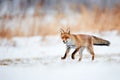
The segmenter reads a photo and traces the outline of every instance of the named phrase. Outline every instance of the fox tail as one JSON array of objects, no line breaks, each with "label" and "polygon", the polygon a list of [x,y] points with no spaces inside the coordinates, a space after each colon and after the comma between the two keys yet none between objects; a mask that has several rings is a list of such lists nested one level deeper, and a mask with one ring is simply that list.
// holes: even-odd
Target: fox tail
[{"label": "fox tail", "polygon": [[92,36],[93,38],[93,44],[96,45],[105,46],[109,46],[110,44],[111,43],[107,40],[105,40],[101,38],[95,37],[97,36]]}]

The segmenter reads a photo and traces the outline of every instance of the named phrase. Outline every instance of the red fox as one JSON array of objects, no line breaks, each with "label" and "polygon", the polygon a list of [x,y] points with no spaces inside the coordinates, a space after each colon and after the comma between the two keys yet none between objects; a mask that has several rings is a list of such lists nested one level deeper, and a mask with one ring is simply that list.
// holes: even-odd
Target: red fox
[{"label": "red fox", "polygon": [[92,56],[92,60],[94,60],[94,56],[95,56],[93,49],[93,45],[108,46],[110,45],[110,42],[106,40],[99,38],[95,36],[82,34],[78,34],[74,35],[76,34],[71,34],[69,29],[68,28],[65,32],[62,28],[61,31],[61,40],[62,38],[64,45],[65,43],[67,48],[65,54],[62,58],[61,56],[61,59],[66,59],[66,57],[67,57],[69,52],[71,48],[75,48],[75,51],[72,53],[71,58],[74,59],[75,59],[75,54],[79,51],[80,56],[79,61],[81,61],[82,57],[82,53],[85,48],[87,48],[87,49],[90,53]]}]

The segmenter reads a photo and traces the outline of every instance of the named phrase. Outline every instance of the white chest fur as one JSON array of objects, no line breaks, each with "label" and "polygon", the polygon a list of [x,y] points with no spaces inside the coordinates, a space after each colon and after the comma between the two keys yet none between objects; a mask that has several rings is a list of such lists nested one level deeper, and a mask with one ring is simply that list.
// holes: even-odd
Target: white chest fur
[{"label": "white chest fur", "polygon": [[75,41],[71,39],[68,39],[66,45],[67,46],[73,48],[75,48]]}]

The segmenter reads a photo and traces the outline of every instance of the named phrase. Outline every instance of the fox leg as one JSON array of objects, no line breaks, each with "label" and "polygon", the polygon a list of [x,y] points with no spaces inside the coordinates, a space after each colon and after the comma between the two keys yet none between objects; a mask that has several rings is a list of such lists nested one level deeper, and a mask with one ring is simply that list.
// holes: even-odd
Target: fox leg
[{"label": "fox leg", "polygon": [[79,51],[80,47],[78,48],[76,48],[74,52],[73,52],[71,57],[73,58],[71,59],[75,59],[75,54]]},{"label": "fox leg", "polygon": [[82,53],[85,47],[81,47],[79,52],[80,56],[79,61],[81,61],[82,57]]},{"label": "fox leg", "polygon": [[70,50],[70,47],[67,47],[65,54],[62,58],[61,56],[61,59],[65,59],[67,56]]},{"label": "fox leg", "polygon": [[90,46],[87,48],[92,56],[92,60],[94,60],[94,54],[95,56],[93,49],[93,48],[94,47]]}]

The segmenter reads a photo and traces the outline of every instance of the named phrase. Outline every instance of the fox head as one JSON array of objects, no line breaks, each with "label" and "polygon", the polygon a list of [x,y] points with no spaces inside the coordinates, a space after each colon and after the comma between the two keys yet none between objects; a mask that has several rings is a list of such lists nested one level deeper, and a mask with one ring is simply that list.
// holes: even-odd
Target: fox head
[{"label": "fox head", "polygon": [[65,44],[69,42],[70,38],[70,29],[67,29],[65,32],[62,28],[61,30],[61,39],[63,40],[63,44],[64,42]]}]

